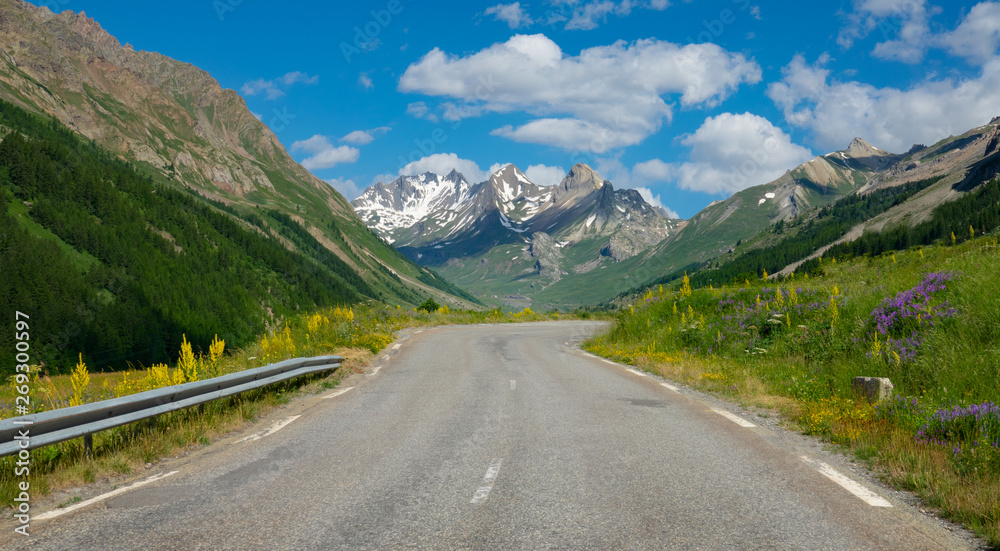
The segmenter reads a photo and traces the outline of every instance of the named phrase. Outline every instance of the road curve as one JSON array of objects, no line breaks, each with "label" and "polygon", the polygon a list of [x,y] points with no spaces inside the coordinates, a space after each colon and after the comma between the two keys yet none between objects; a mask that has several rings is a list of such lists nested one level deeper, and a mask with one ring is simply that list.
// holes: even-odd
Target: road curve
[{"label": "road curve", "polygon": [[353,376],[334,391],[294,401],[261,422],[258,428],[213,444],[191,457],[160,463],[165,477],[61,516],[32,522],[30,538],[0,534],[0,543],[10,549],[208,549],[836,549],[969,549],[969,542],[875,486],[854,480],[864,500],[827,476],[831,459],[783,431],[737,424],[741,420],[693,393],[672,391],[656,380],[585,354],[574,345],[600,327],[587,321],[438,328],[413,334],[392,347],[363,375]]}]

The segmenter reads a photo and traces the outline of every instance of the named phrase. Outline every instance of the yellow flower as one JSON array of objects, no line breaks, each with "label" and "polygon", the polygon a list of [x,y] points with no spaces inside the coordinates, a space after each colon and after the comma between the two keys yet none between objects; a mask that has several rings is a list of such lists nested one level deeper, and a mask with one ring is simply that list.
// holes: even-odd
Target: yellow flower
[{"label": "yellow flower", "polygon": [[71,382],[73,389],[73,394],[70,398],[70,406],[75,406],[83,404],[83,395],[89,385],[90,379],[88,370],[86,364],[82,361],[82,352],[79,356],[79,361],[72,372]]}]

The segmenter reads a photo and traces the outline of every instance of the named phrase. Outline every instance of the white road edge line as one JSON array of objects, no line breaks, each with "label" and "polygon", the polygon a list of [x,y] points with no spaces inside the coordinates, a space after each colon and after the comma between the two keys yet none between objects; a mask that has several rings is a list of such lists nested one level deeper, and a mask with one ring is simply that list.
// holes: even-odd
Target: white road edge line
[{"label": "white road edge line", "polygon": [[397,350],[401,348],[401,344],[399,343],[395,343],[392,348],[393,350]]},{"label": "white road edge line", "polygon": [[512,391],[516,389],[516,380],[510,380],[510,390],[512,390]]},{"label": "white road edge line", "polygon": [[382,367],[380,364],[379,366],[375,366],[371,373],[368,374],[368,376],[372,376],[376,375],[381,368]]},{"label": "white road edge line", "polygon": [[275,433],[301,416],[297,415],[273,422],[271,426],[267,430],[247,436],[235,442],[237,444],[249,441],[256,441]]},{"label": "white road edge line", "polygon": [[470,503],[473,504],[479,504],[486,500],[492,488],[499,471],[503,459],[499,459],[494,459],[487,470],[480,486],[476,491]]},{"label": "white road edge line", "polygon": [[721,409],[711,408],[711,412],[712,411],[718,414],[743,427],[748,428],[752,428],[756,427],[756,425],[730,412]]},{"label": "white road edge line", "polygon": [[54,510],[32,517],[32,520],[44,520],[54,518],[70,512],[116,496],[152,482],[163,479],[180,471],[170,471],[172,472],[158,474],[141,481],[135,483],[106,493],[61,509]]},{"label": "white road edge line", "polygon": [[661,386],[663,386],[668,389],[676,393],[679,393],[679,388],[676,387],[667,383],[661,383]]},{"label": "white road edge line", "polygon": [[320,397],[320,399],[326,399],[335,397],[345,393],[353,389],[355,387],[350,387],[343,389],[335,391]]},{"label": "white road edge line", "polygon": [[626,368],[626,370],[633,374],[638,376],[645,377],[647,376],[647,374],[634,369],[628,368]]},{"label": "white road edge line", "polygon": [[815,467],[817,471],[853,494],[871,506],[876,507],[893,507],[891,503],[879,496],[860,484],[838,472],[829,465],[823,462],[802,456],[802,459],[807,463]]}]

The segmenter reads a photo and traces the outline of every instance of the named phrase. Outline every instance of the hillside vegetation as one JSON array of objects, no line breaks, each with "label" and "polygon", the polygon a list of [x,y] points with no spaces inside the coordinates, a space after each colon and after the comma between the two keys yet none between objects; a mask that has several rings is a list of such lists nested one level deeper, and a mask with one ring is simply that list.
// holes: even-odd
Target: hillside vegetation
[{"label": "hillside vegetation", "polygon": [[[849,449],[883,473],[887,481],[920,494],[928,504],[1000,544],[1000,407],[1000,293],[1000,244],[995,234],[972,238],[967,223],[965,235],[922,248],[887,250],[882,255],[822,258],[813,272],[781,279],[747,278],[738,284],[691,289],[693,278],[683,277],[680,286],[655,287],[619,313],[614,329],[585,345],[592,352],[743,401],[750,406],[780,410],[807,433],[822,435]],[[890,377],[897,397],[874,407],[851,393],[850,380],[856,376]],[[993,182],[971,197],[983,211],[1000,208],[992,190],[1000,183]]]},{"label": "hillside vegetation", "polygon": [[[352,269],[288,216],[276,211],[241,211],[223,211],[190,194],[164,185],[57,124],[0,101],[0,124],[5,129],[0,148],[0,225],[0,301],[9,320],[16,309],[30,316],[33,357],[45,363],[51,373],[66,372],[81,351],[87,363],[100,369],[110,365],[124,366],[126,361],[152,363],[173,355],[183,333],[199,348],[206,349],[216,333],[236,347],[249,342],[277,320],[298,310],[352,303],[379,295]],[[12,333],[0,335],[0,353],[13,357]],[[7,375],[12,365],[0,368]],[[411,301],[421,298],[411,291]]]}]

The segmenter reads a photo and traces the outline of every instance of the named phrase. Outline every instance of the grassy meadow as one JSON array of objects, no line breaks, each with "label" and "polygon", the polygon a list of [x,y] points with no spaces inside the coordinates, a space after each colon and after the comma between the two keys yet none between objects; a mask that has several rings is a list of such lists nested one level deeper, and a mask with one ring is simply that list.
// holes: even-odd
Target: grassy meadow
[{"label": "grassy meadow", "polygon": [[[950,246],[942,245],[850,259],[822,259],[820,274],[750,280],[722,288],[691,289],[686,282],[675,288],[654,288],[620,311],[613,329],[585,343],[589,351],[739,401],[748,406],[776,410],[804,432],[825,437],[869,464],[892,485],[914,491],[931,507],[975,530],[994,545],[1000,545],[1000,380],[1000,247],[996,236],[986,236]],[[851,381],[854,376],[889,377],[894,385],[894,398],[874,406],[852,393]]]}]

